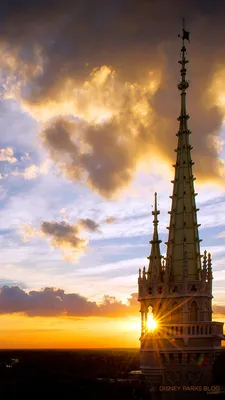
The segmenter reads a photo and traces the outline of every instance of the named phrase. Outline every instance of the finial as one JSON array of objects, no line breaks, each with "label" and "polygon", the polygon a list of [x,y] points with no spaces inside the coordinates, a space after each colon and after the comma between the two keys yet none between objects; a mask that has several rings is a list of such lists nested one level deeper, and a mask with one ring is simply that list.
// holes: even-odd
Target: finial
[{"label": "finial", "polygon": [[207,262],[207,252],[205,249],[203,259],[203,268],[206,268]]},{"label": "finial", "polygon": [[186,133],[188,134],[189,132],[187,124],[187,120],[189,119],[189,115],[186,112],[186,88],[187,90],[189,86],[189,82],[186,79],[186,65],[189,61],[186,58],[186,48],[183,41],[188,40],[189,42],[189,32],[186,31],[184,27],[184,19],[183,21],[183,35],[178,36],[182,38],[183,44],[183,45],[181,49],[181,60],[178,61],[179,64],[181,64],[181,68],[180,72],[181,76],[181,80],[179,84],[178,85],[178,89],[180,90],[181,94],[181,110],[179,118],[178,116],[178,121],[180,121],[179,134]]},{"label": "finial", "polygon": [[157,192],[154,193],[155,201],[155,211],[157,211]]},{"label": "finial", "polygon": [[183,41],[183,47],[184,45],[184,40],[188,40],[189,43],[190,41],[190,32],[186,31],[185,28],[185,18],[181,19],[183,20],[183,27],[182,31],[183,31],[182,37],[179,33],[178,37],[180,37]]},{"label": "finial", "polygon": [[207,261],[207,252],[205,249],[203,257],[203,267],[204,265],[206,269]]},{"label": "finial", "polygon": [[154,211],[152,211],[152,215],[154,215],[154,222],[158,223],[157,219],[157,215],[160,214],[160,211],[157,210],[157,192],[155,192],[154,195],[155,200],[154,201]]}]

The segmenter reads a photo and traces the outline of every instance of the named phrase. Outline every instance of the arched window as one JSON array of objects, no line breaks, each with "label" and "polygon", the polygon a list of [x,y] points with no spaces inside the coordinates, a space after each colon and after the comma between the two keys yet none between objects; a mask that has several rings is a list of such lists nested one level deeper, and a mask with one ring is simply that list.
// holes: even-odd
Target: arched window
[{"label": "arched window", "polygon": [[191,322],[197,321],[197,305],[195,301],[194,300],[191,304],[190,311],[190,321],[193,321]]},{"label": "arched window", "polygon": [[154,319],[154,314],[153,307],[151,304],[148,308],[147,319],[148,321]]},{"label": "arched window", "polygon": [[157,319],[155,317],[155,307],[154,307],[151,305],[149,305],[148,309],[148,313],[146,315],[145,326],[148,331],[152,331],[156,329],[157,325]]}]

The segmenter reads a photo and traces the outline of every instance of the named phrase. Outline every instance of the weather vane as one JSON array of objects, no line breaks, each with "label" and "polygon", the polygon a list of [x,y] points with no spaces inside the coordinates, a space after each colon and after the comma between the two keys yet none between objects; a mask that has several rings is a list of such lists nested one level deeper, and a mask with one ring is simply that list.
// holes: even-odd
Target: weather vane
[{"label": "weather vane", "polygon": [[188,40],[189,43],[190,41],[190,32],[186,31],[185,28],[185,20],[183,17],[183,27],[182,32],[183,30],[183,34],[182,37],[179,33],[178,37],[181,37],[183,41],[183,46],[184,44],[184,40]]}]

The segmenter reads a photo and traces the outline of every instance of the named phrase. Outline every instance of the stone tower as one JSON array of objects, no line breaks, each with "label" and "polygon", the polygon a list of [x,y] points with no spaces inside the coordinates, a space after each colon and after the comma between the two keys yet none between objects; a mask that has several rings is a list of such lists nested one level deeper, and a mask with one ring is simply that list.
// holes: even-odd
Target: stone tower
[{"label": "stone tower", "polygon": [[[188,122],[189,116],[186,109],[186,91],[189,86],[186,76],[186,64],[187,64],[185,40],[189,40],[189,33],[183,28],[181,58],[179,62],[181,66],[181,80],[178,86],[181,96],[181,110],[178,118],[179,128],[176,135],[178,138],[176,152],[175,174],[173,184],[172,206],[170,213],[170,222],[166,258],[162,257],[160,251],[160,241],[158,235],[158,222],[157,197],[155,193],[155,207],[152,213],[154,217],[153,222],[154,226],[148,269],[139,270],[139,277],[138,281],[141,318],[140,359],[140,366],[142,373],[150,379],[152,383],[164,385],[202,385],[211,383],[211,366],[221,350],[221,341],[225,339],[223,335],[223,323],[212,322],[212,266],[211,255],[206,253],[202,256],[200,252],[200,241],[198,232],[197,211],[195,200],[194,177],[192,170],[193,163],[191,155],[192,148],[189,141],[191,132],[188,128]],[[157,327],[153,329],[147,325],[152,314],[157,322]]]}]

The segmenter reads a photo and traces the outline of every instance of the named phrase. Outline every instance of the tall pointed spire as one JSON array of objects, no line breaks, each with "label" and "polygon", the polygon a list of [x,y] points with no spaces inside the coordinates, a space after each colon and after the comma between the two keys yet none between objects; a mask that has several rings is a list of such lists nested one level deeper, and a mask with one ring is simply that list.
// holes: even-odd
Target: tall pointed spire
[{"label": "tall pointed spire", "polygon": [[177,134],[178,138],[178,144],[175,150],[177,157],[175,166],[175,177],[173,183],[172,205],[170,213],[169,239],[167,243],[167,267],[169,270],[167,272],[172,280],[182,280],[184,264],[184,258],[189,280],[195,280],[200,278],[200,251],[197,218],[197,211],[195,202],[194,181],[195,180],[192,170],[193,161],[192,163],[191,152],[192,148],[189,142],[189,136],[191,132],[188,128],[188,122],[189,116],[186,110],[186,91],[189,87],[189,83],[186,79],[186,64],[189,62],[186,57],[186,53],[185,40],[189,40],[189,32],[185,31],[184,19],[183,22],[183,33],[182,38],[181,59],[178,61],[181,66],[181,80],[177,87],[181,93],[181,110],[178,118],[179,124],[179,129]]},{"label": "tall pointed spire", "polygon": [[151,252],[149,258],[148,256],[149,262],[148,275],[150,280],[154,280],[161,281],[162,272],[162,268],[161,261],[162,257],[160,251],[160,246],[161,240],[159,240],[158,231],[158,221],[157,217],[160,213],[157,208],[157,192],[153,195],[155,196],[154,207],[154,211],[152,211],[152,215],[154,216],[153,221],[153,227],[154,225],[153,233],[153,237],[151,241],[149,242],[151,245]]}]

